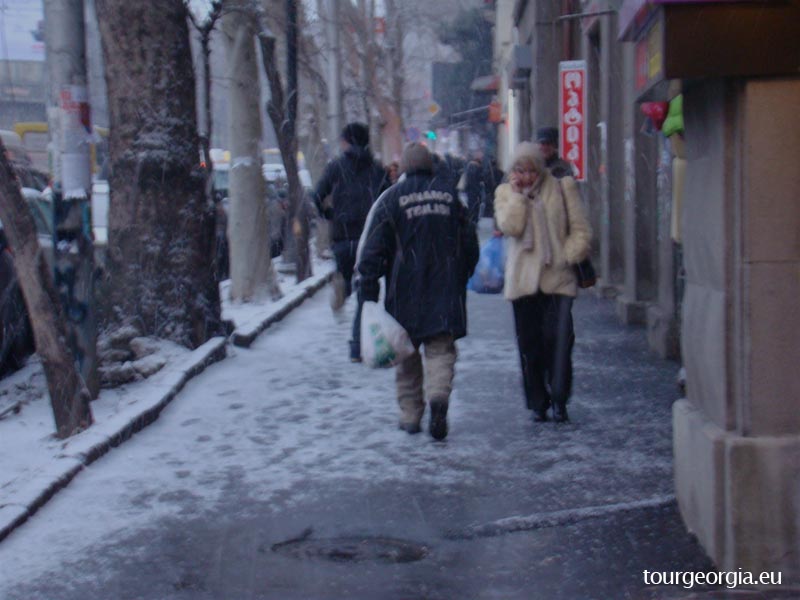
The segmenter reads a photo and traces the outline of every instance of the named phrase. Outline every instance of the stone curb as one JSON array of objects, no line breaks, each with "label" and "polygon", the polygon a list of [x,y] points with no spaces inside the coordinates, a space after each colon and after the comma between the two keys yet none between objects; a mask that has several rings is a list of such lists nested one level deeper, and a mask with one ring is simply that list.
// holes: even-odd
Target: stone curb
[{"label": "stone curb", "polygon": [[[110,449],[119,445],[156,420],[164,408],[172,401],[191,379],[203,372],[208,366],[225,358],[227,339],[219,337],[210,340],[196,350],[186,359],[189,363],[177,367],[168,365],[164,370],[174,370],[177,377],[175,381],[168,383],[159,399],[145,407],[139,414],[118,427],[113,427],[111,432],[98,432],[83,440],[75,440],[73,448],[58,459],[66,464],[42,491],[34,493],[21,502],[11,502],[0,506],[0,542],[26,521],[58,492],[65,487],[86,467],[107,453]],[[281,300],[280,305],[254,327],[237,329],[230,335],[235,346],[249,347],[259,334],[283,318],[322,288],[331,280],[335,271],[315,276],[303,283],[301,288],[292,292]],[[90,428],[87,433],[94,431]]]},{"label": "stone curb", "polygon": [[[9,502],[0,507],[0,542],[21,525],[58,492],[65,487],[86,467],[157,419],[163,409],[172,401],[191,379],[204,371],[208,366],[225,358],[227,340],[221,337],[211,339],[196,350],[185,360],[189,363],[176,366],[167,366],[164,370],[173,370],[176,376],[173,381],[167,382],[160,397],[143,408],[141,412],[120,426],[113,425],[109,431],[88,430],[89,436],[83,439],[73,441],[73,447],[58,459],[65,463],[63,468],[57,471],[43,490],[34,492],[20,502]],[[280,305],[254,327],[235,330],[230,337],[236,346],[248,347],[265,330],[282,319],[328,283],[332,278],[334,271],[310,278],[301,288],[292,292],[281,301]]]},{"label": "stone curb", "polygon": [[192,378],[204,371],[208,366],[225,358],[227,340],[223,337],[213,338],[197,349],[184,361],[190,363],[166,368],[174,371],[175,379],[166,386],[166,391],[155,402],[151,402],[141,413],[120,425],[114,424],[110,426],[111,431],[93,432],[91,428],[86,433],[95,433],[84,440],[75,440],[75,445],[58,459],[66,464],[40,492],[35,492],[22,502],[6,504],[0,508],[0,542],[21,525],[58,492],[65,487],[86,467],[142,429],[157,419],[161,411],[170,403]]},{"label": "stone curb", "polygon": [[254,342],[258,335],[274,324],[278,322],[331,281],[336,270],[332,270],[326,273],[312,277],[303,283],[301,288],[293,291],[279,301],[279,308],[255,325],[236,328],[231,336],[232,343],[238,347],[248,347]]}]

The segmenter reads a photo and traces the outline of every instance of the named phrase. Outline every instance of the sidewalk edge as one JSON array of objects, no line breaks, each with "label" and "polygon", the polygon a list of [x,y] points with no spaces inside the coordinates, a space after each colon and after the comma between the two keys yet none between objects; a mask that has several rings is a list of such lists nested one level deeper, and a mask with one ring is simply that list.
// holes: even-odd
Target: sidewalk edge
[{"label": "sidewalk edge", "polygon": [[[193,363],[186,367],[180,379],[168,389],[162,398],[155,404],[147,408],[112,434],[107,435],[104,439],[87,450],[67,457],[76,461],[46,486],[44,490],[32,501],[24,505],[9,504],[2,506],[3,512],[13,513],[7,516],[0,514],[0,543],[30,518],[58,492],[65,487],[86,467],[158,419],[161,412],[179,393],[191,379],[200,374],[209,366],[226,358],[227,339],[220,337],[208,341],[204,346],[209,346]],[[234,345],[244,347],[251,345],[258,335],[283,318],[322,288],[332,279],[335,269],[326,273],[311,277],[312,282],[306,284],[288,301],[275,311],[270,313],[254,328],[244,331],[234,330],[231,339]]]},{"label": "sidewalk edge", "polygon": [[107,453],[110,449],[119,445],[156,420],[163,409],[172,401],[191,379],[203,372],[209,366],[225,358],[227,341],[224,337],[216,337],[207,342],[197,350],[207,346],[192,363],[186,367],[178,381],[172,385],[157,403],[148,407],[139,414],[87,450],[63,457],[74,461],[72,465],[64,470],[56,477],[31,501],[23,505],[8,504],[3,507],[18,507],[15,513],[5,518],[0,517],[0,542],[26,521],[51,499],[55,494],[65,487],[86,467]]},{"label": "sidewalk edge", "polygon": [[312,276],[312,283],[306,284],[303,288],[292,293],[281,307],[265,317],[255,326],[244,328],[236,328],[230,337],[234,346],[248,348],[261,333],[284,318],[307,299],[311,297],[331,280],[335,270],[320,275]]}]

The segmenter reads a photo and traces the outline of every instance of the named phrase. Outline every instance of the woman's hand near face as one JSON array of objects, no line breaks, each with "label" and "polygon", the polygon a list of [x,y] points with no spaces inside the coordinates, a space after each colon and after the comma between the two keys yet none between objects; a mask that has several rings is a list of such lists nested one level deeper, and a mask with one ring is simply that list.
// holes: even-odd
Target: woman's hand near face
[{"label": "woman's hand near face", "polygon": [[509,182],[513,191],[517,193],[522,193],[523,188],[522,184],[522,180],[523,174],[514,168],[509,175]]},{"label": "woman's hand near face", "polygon": [[535,170],[516,167],[510,172],[509,181],[513,190],[518,193],[521,193],[527,195],[533,187],[538,178],[538,174]]}]

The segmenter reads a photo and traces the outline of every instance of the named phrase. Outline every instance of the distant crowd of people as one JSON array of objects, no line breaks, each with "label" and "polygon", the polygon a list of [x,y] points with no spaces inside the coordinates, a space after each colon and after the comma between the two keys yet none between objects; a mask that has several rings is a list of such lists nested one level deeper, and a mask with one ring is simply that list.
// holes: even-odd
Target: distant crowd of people
[{"label": "distant crowd of people", "polygon": [[493,217],[497,234],[506,237],[505,297],[511,301],[522,373],[524,398],[535,422],[547,421],[549,409],[555,422],[568,421],[567,404],[572,388],[572,350],[574,339],[571,307],[578,288],[574,268],[589,255],[592,234],[571,166],[557,156],[558,129],[548,128],[537,130],[536,143],[524,142],[517,147],[507,177],[493,161],[476,152],[467,164],[452,156],[437,156],[421,143],[408,143],[399,162],[382,167],[370,153],[368,126],[352,122],[343,129],[340,140],[341,154],[329,163],[312,196],[321,216],[331,222],[333,249],[337,269],[333,283],[332,308],[338,311],[355,289],[357,302],[349,347],[351,361],[361,361],[360,321],[363,302],[379,300],[380,278],[385,278],[384,309],[407,330],[416,351],[396,366],[396,391],[400,411],[398,427],[410,434],[420,433],[426,402],[429,409],[429,434],[438,441],[448,436],[447,415],[457,355],[455,341],[467,334],[466,285],[480,257],[476,225],[481,217]]}]

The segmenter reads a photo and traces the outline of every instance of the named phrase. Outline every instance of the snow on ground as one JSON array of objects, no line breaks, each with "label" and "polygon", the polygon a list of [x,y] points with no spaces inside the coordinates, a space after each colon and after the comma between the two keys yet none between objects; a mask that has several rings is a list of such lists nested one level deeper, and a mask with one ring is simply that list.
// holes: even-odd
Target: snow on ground
[{"label": "snow on ground", "polygon": [[[79,455],[89,450],[104,435],[113,435],[127,423],[158,402],[182,375],[184,369],[193,363],[193,355],[190,350],[165,340],[152,339],[158,350],[147,359],[166,361],[166,366],[148,379],[110,389],[103,389],[98,399],[91,403],[95,423],[88,430],[67,440],[59,440],[54,436],[55,426],[47,392],[44,374],[38,358],[34,356],[23,369],[0,380],[0,412],[6,413],[0,420],[0,510],[15,511],[32,503],[53,481],[80,464]],[[251,304],[231,304],[226,292],[230,284],[228,280],[221,284],[225,317],[237,324],[249,324],[265,316],[282,301],[274,303],[268,300]],[[293,275],[281,273],[279,277],[282,291],[287,298],[304,286],[295,284]],[[317,260],[313,264],[315,275],[331,269],[331,261]]]},{"label": "snow on ground", "polygon": [[104,389],[98,399],[91,404],[95,424],[86,431],[67,440],[59,440],[54,436],[55,426],[41,363],[35,356],[23,369],[0,381],[0,396],[3,407],[21,401],[20,412],[6,415],[0,422],[0,507],[28,501],[48,486],[53,476],[49,468],[58,459],[75,453],[74,448],[80,447],[86,438],[95,438],[97,432],[109,423],[123,423],[139,414],[141,401],[162,393],[164,388],[175,376],[174,366],[192,354],[190,350],[165,340],[152,340],[159,350],[151,356],[165,359],[169,365],[147,380],[111,389]]},{"label": "snow on ground", "polygon": [[[361,490],[433,490],[468,508],[461,516],[451,514],[449,526],[471,533],[484,522],[533,514],[532,505],[550,511],[591,507],[641,501],[660,504],[672,493],[668,404],[650,406],[647,389],[659,366],[629,364],[632,377],[618,375],[599,390],[595,373],[604,366],[578,361],[576,366],[594,380],[594,390],[577,389],[574,414],[578,425],[533,427],[521,405],[514,342],[508,328],[508,307],[501,298],[473,298],[473,335],[458,343],[461,354],[450,412],[451,432],[445,445],[433,442],[426,433],[411,437],[398,430],[393,370],[372,370],[347,360],[347,340],[354,303],[350,298],[342,313],[333,316],[328,306],[329,290],[323,290],[245,350],[231,349],[232,356],[192,380],[155,423],[89,467],[0,546],[0,594],[26,582],[69,571],[75,589],[103,574],[69,566],[84,560],[119,562],[119,556],[97,556],[96,548],[109,548],[116,553],[145,551],[122,541],[140,537],[167,520],[243,518],[255,498],[274,515],[293,515],[322,500],[325,489],[357,494]],[[615,326],[586,341],[586,346],[620,347],[628,335]],[[601,405],[597,394],[614,394]],[[635,418],[618,407],[636,408]]]},{"label": "snow on ground", "polygon": [[[267,297],[244,303],[232,301],[230,297],[231,280],[226,280],[220,283],[220,295],[222,307],[222,319],[233,321],[237,327],[250,328],[254,323],[263,318],[264,313],[275,303]],[[285,298],[290,295],[298,287],[295,281],[295,272],[287,271],[285,265],[281,259],[273,260],[273,266],[275,267],[279,285]],[[316,276],[327,272],[336,267],[332,260],[319,258],[316,253],[312,253],[312,273]]]},{"label": "snow on ground", "polygon": [[[403,479],[411,468],[439,481],[443,475],[425,466],[438,449],[397,434],[392,370],[373,370],[347,361],[346,331],[352,317],[352,298],[342,313],[334,317],[328,307],[328,290],[324,290],[255,342],[251,350],[229,349],[229,359],[215,365],[187,385],[176,400],[164,410],[159,420],[89,467],[0,546],[0,582],[19,582],[76,556],[109,537],[130,533],[164,517],[184,515],[189,506],[193,514],[212,509],[230,477],[240,477],[255,495],[287,509],[303,499],[304,492],[287,496],[286,491],[308,480],[317,481],[346,476],[356,479]],[[346,365],[348,371],[319,377],[321,365],[332,361]],[[60,444],[54,441],[45,444],[52,456],[57,456]],[[32,435],[31,449],[42,444],[42,432]],[[118,393],[118,402],[136,393],[130,389]],[[343,436],[338,423],[354,423]],[[460,454],[474,452],[462,444]],[[410,452],[413,461],[401,459]],[[35,413],[42,421],[46,414]]]}]

